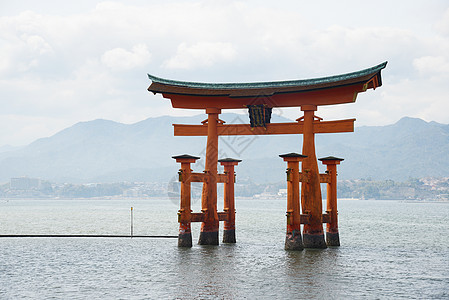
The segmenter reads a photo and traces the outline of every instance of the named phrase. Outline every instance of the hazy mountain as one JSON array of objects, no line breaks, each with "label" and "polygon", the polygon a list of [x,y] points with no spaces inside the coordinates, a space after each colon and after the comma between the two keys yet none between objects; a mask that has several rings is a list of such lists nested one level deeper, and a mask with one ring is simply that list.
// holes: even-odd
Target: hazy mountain
[{"label": "hazy mountain", "polygon": [[[201,172],[203,168],[206,137],[174,137],[172,124],[198,124],[207,117],[200,115],[192,117],[164,117],[152,118],[130,125],[104,120],[97,120],[78,123],[50,137],[40,139],[25,147],[3,149],[0,153],[0,182],[8,181],[12,177],[27,176],[59,181],[84,182],[136,181],[157,181],[166,182],[176,175],[178,166],[170,156],[186,153],[202,157],[194,167],[194,171]],[[329,134],[316,135],[317,157],[331,155],[346,158],[339,167],[339,178],[362,178],[402,180],[412,177],[437,176],[449,176],[449,126],[407,117],[392,125],[384,126],[366,126],[356,128],[354,133]],[[301,134],[280,136],[229,136],[220,138],[220,157],[232,157],[244,160],[236,169],[239,178],[251,178],[257,182],[271,182],[284,180],[286,164],[278,155],[289,152],[302,152]],[[219,117],[229,123],[249,123],[247,115],[223,114]],[[291,120],[277,116],[273,116],[272,122],[287,122]]]},{"label": "hazy mountain", "polygon": [[344,163],[345,177],[352,178],[370,177],[374,179],[406,179],[412,177],[417,178],[429,176],[449,176],[449,126],[433,122],[428,123],[420,119],[405,117],[393,125],[372,127],[365,126],[356,129],[353,135],[343,135],[339,142],[334,135],[327,137],[327,142],[339,149],[338,154],[346,158]]},{"label": "hazy mountain", "polygon": [[18,147],[9,145],[2,145],[4,146],[0,146],[0,153],[15,151],[20,149],[24,147],[16,146]]}]

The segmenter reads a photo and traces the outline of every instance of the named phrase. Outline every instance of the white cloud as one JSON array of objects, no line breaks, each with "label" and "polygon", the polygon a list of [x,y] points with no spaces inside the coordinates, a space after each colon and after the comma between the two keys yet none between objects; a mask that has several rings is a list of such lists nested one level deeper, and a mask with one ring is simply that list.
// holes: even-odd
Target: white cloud
[{"label": "white cloud", "polygon": [[425,56],[418,58],[414,59],[413,64],[416,69],[423,75],[435,76],[442,75],[448,75],[449,71],[449,57],[439,56]]},{"label": "white cloud", "polygon": [[108,51],[103,54],[101,58],[102,63],[108,67],[115,70],[129,70],[138,67],[144,66],[150,62],[151,56],[146,45],[142,44],[137,45],[133,46],[132,50],[128,51],[122,48],[116,48]]},{"label": "white cloud", "polygon": [[1,75],[4,71],[5,72],[10,69],[11,62],[9,52],[10,52],[7,46],[6,45],[3,49],[2,47],[2,55],[0,55],[0,73]]},{"label": "white cloud", "polygon": [[47,38],[45,29],[46,25],[46,21],[39,15],[30,11],[26,11],[14,17],[6,17],[0,18],[0,44],[1,48],[0,71],[0,75],[5,73],[7,77],[12,75],[16,76],[20,73],[24,73],[35,69],[42,65],[42,63],[54,54],[54,50]]},{"label": "white cloud", "polygon": [[167,60],[164,64],[165,67],[171,69],[192,69],[204,67],[211,67],[217,64],[227,63],[233,60],[236,56],[236,51],[232,44],[220,42],[200,42],[189,46],[185,43],[181,43],[178,47],[175,56]]},{"label": "white cloud", "polygon": [[[127,2],[120,0],[112,2],[93,1],[72,13],[66,10],[58,15],[54,5],[44,0],[38,4],[40,8],[19,13],[3,11],[0,18],[0,118],[16,124],[0,140],[0,144],[29,142],[48,133],[44,129],[88,119],[105,118],[118,121],[135,122],[147,117],[168,114],[193,114],[199,111],[174,110],[166,99],[148,93],[146,89],[150,83],[146,77],[146,72],[169,78],[196,81],[248,81],[298,79],[332,75],[358,70],[388,60],[389,64],[383,72],[383,86],[378,90],[361,95],[355,104],[324,108],[317,112],[327,118],[358,117],[358,124],[380,125],[394,122],[404,115],[419,116],[449,124],[447,97],[449,90],[446,86],[449,70],[449,9],[426,11],[427,5],[410,2],[400,15],[393,12],[406,2],[381,1],[366,15],[366,6],[359,1],[344,4],[328,2],[333,11],[322,11],[322,5],[308,2],[286,1],[281,5],[267,1],[140,1]],[[42,134],[32,130],[22,130],[33,122],[36,128],[42,128]],[[299,111],[294,109],[291,117],[298,118]],[[420,19],[411,13],[420,10]],[[429,19],[436,22],[432,28]]]},{"label": "white cloud", "polygon": [[449,8],[448,8],[445,13],[444,15],[434,26],[437,31],[444,35],[449,36]]},{"label": "white cloud", "polygon": [[40,36],[38,35],[30,35],[32,36],[27,36],[25,37],[26,41],[26,45],[28,49],[32,52],[38,54],[36,55],[41,55],[49,53],[52,53],[53,51],[52,47]]}]

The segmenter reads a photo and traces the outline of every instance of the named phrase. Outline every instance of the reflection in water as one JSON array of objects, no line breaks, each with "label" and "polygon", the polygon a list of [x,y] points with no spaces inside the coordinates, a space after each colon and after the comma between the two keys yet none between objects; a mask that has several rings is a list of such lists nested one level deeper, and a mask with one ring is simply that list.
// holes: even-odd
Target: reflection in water
[{"label": "reflection in water", "polygon": [[179,281],[179,293],[177,296],[181,299],[189,299],[193,298],[206,299],[233,299],[237,296],[234,290],[239,288],[233,283],[235,270],[233,264],[233,245],[221,245],[220,247],[214,246],[199,246],[195,249],[178,249],[178,261],[176,275]]},{"label": "reflection in water", "polygon": [[297,292],[296,296],[300,295],[310,299],[326,299],[333,295],[335,296],[338,291],[334,280],[335,278],[334,274],[339,256],[339,249],[335,248],[330,248],[322,250],[306,249],[300,252],[296,252],[290,251],[286,252],[285,267],[285,280],[292,282],[297,286],[302,288]]}]

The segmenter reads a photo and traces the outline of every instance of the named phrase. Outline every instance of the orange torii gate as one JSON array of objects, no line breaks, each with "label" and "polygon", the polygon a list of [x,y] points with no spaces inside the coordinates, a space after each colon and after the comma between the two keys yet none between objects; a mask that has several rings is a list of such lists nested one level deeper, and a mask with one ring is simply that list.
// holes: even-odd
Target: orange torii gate
[{"label": "orange torii gate", "polygon": [[[171,100],[172,108],[197,109],[204,109],[208,117],[201,125],[188,125],[174,124],[174,136],[207,136],[207,143],[205,169],[203,173],[193,173],[189,165],[200,158],[188,155],[173,156],[181,165],[180,173],[181,191],[181,207],[179,213],[180,230],[178,244],[182,247],[192,247],[190,222],[202,222],[199,244],[206,245],[218,245],[219,221],[225,221],[225,229],[223,242],[235,242],[234,177],[234,166],[241,161],[227,158],[219,161],[225,168],[225,174],[218,174],[218,135],[233,135],[303,134],[303,154],[293,153],[279,155],[288,163],[287,176],[287,231],[285,249],[297,250],[305,248],[322,248],[339,245],[336,201],[336,166],[342,159],[334,157],[328,157],[320,159],[328,168],[325,174],[319,173],[315,149],[315,133],[353,132],[355,119],[324,121],[315,115],[318,106],[350,103],[355,102],[358,93],[381,86],[381,70],[386,67],[387,62],[356,72],[328,77],[304,80],[250,83],[223,83],[219,84],[176,81],[159,78],[148,74],[152,82],[148,90],[154,94],[158,93]],[[294,122],[286,123],[270,123],[271,109],[275,107],[299,107],[304,114]],[[251,124],[227,124],[218,117],[223,109],[239,109],[249,107]],[[202,203],[201,213],[192,213],[190,206],[190,182],[203,182]],[[217,185],[225,182],[225,208],[223,212],[217,212]],[[320,183],[327,183],[327,211],[323,215],[322,208]],[[327,223],[326,242],[323,231],[323,223]],[[303,223],[303,233],[301,237],[300,227]],[[301,195],[299,195],[299,183],[301,183]],[[298,163],[302,163],[300,172]]]}]

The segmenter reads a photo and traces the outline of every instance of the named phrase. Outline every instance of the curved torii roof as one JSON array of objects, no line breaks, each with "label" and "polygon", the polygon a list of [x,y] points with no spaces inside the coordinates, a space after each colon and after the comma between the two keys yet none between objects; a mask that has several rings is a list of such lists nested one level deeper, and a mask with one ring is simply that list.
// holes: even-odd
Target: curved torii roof
[{"label": "curved torii roof", "polygon": [[290,107],[306,105],[328,105],[355,102],[357,94],[371,88],[375,89],[382,85],[381,72],[386,66],[387,61],[376,66],[359,71],[340,75],[312,79],[248,83],[204,83],[179,81],[164,79],[148,74],[149,79],[153,81],[148,90],[154,94],[159,93],[164,97],[171,99],[173,107],[178,108],[200,109],[209,108],[229,109],[242,108],[248,105],[265,104],[269,107]]}]

